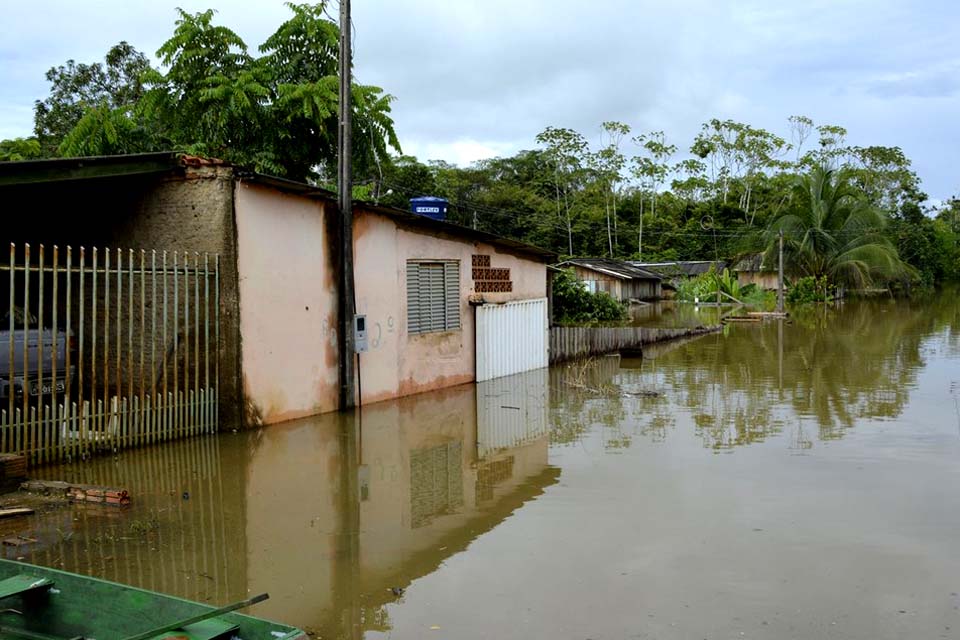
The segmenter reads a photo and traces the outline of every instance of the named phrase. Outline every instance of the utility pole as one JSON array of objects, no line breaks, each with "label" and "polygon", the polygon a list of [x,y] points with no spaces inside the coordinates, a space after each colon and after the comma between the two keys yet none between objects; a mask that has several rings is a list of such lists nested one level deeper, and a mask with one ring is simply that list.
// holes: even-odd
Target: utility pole
[{"label": "utility pole", "polygon": [[778,278],[777,309],[781,314],[784,310],[784,288],[783,284],[784,280],[783,259],[783,248],[784,234],[782,228],[779,232],[779,255]]},{"label": "utility pole", "polygon": [[356,407],[355,388],[354,318],[355,312],[353,252],[352,167],[351,121],[351,68],[352,64],[350,0],[340,0],[339,83],[338,170],[338,211],[339,215],[340,273],[338,308],[339,321],[338,332],[339,370],[339,406],[342,411]]}]

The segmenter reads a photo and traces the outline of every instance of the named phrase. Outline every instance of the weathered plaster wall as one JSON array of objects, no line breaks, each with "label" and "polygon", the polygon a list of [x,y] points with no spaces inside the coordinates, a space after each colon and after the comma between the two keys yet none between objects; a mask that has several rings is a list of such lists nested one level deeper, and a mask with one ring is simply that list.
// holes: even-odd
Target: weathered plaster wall
[{"label": "weathered plaster wall", "polygon": [[337,305],[335,274],[329,250],[330,245],[323,202],[298,195],[287,194],[258,184],[240,181],[235,189],[242,352],[242,371],[248,423],[267,424],[335,410],[337,406],[338,382],[336,323]]},{"label": "weathered plaster wall", "polygon": [[[363,404],[474,381],[475,375],[475,316],[468,299],[475,294],[492,303],[546,297],[546,267],[543,263],[500,251],[494,246],[426,231],[422,228],[408,229],[395,219],[376,213],[360,211],[355,216],[354,242],[357,312],[366,314],[369,331],[369,351],[360,355],[361,391]],[[407,305],[406,276],[406,260],[460,260],[460,306],[461,328],[455,331],[417,334],[408,334],[406,324]],[[476,294],[471,268],[474,254],[491,255],[491,268],[509,268],[513,292]]]},{"label": "weathered plaster wall", "polygon": [[[150,250],[150,249],[220,254],[220,428],[240,426],[242,397],[239,382],[239,311],[237,291],[236,250],[233,211],[233,172],[230,167],[204,166],[188,168],[183,172],[152,183],[141,191],[132,206],[111,216],[111,224],[103,226],[103,246]],[[103,195],[109,202],[109,194]]]},{"label": "weathered plaster wall", "polygon": [[[260,184],[238,181],[235,192],[243,382],[248,422],[267,424],[337,409],[338,393],[337,324],[337,278],[329,218],[324,200],[285,192]],[[475,375],[475,341],[474,312],[468,301],[475,291],[471,268],[473,254],[490,255],[492,268],[509,268],[513,292],[477,294],[492,303],[546,297],[546,266],[542,263],[498,250],[494,246],[438,233],[422,228],[408,228],[390,216],[360,209],[355,214],[354,252],[357,312],[367,316],[369,350],[359,356],[360,394],[364,404],[474,381]],[[408,259],[459,260],[461,329],[455,331],[408,335],[406,327],[406,264]]]}]

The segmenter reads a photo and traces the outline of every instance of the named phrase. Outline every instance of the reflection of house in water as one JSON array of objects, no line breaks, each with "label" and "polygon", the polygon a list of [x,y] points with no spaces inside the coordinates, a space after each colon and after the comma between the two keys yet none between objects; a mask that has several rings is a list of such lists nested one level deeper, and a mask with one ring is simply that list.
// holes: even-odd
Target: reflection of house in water
[{"label": "reflection of house in water", "polygon": [[[257,607],[256,614],[319,631],[321,636],[357,635],[355,630],[389,630],[388,604],[396,598],[389,590],[437,570],[439,566],[555,482],[560,471],[547,465],[546,369],[481,385],[466,385],[364,407],[357,423],[342,414],[327,414],[265,429],[127,452],[119,460],[99,459],[77,468],[48,468],[51,477],[129,487],[135,500],[129,512],[105,509],[83,511],[72,532],[58,533],[63,513],[54,511],[27,524],[46,546],[27,560],[103,577],[212,603],[225,603],[246,598],[249,592],[270,592],[270,599]],[[143,535],[130,534],[131,522],[156,519],[156,528]]]},{"label": "reflection of house in water", "polygon": [[410,469],[411,489],[410,493],[411,525],[414,529],[430,523],[435,516],[454,513],[463,506],[462,443],[460,441],[410,452]]}]

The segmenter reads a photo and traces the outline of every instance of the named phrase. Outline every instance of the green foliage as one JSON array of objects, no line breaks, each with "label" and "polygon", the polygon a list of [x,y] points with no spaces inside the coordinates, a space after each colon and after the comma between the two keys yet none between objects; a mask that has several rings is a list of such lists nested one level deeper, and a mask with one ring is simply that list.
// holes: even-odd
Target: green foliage
[{"label": "green foliage", "polygon": [[[386,203],[406,208],[410,196],[433,195],[449,199],[451,220],[555,250],[561,256],[607,256],[644,261],[731,259],[773,249],[776,232],[782,227],[797,236],[788,238],[787,276],[798,277],[824,272],[838,284],[883,285],[909,280],[925,264],[936,264],[925,279],[939,282],[959,277],[960,266],[955,248],[960,230],[960,206],[945,209],[934,226],[913,217],[898,224],[899,211],[909,204],[920,208],[925,197],[904,153],[896,147],[847,147],[845,128],[833,125],[818,125],[802,115],[789,118],[789,135],[783,137],[741,122],[710,120],[690,147],[692,156],[670,163],[677,146],[668,143],[665,132],[640,133],[632,139],[636,150],[631,154],[619,143],[630,129],[621,123],[605,122],[599,146],[593,148],[582,134],[568,128],[548,127],[535,138],[541,148],[460,168],[445,162],[421,163],[407,156],[386,161],[375,190]],[[929,252],[914,238],[922,234],[934,249]]]},{"label": "green foliage", "polygon": [[[84,64],[69,60],[63,65],[49,69],[45,77],[51,84],[50,94],[43,100],[36,101],[34,107],[34,129],[44,155],[55,155],[66,137],[78,127],[92,109],[101,112],[83,125],[89,130],[97,121],[114,130],[108,133],[87,133],[88,138],[101,140],[106,144],[102,149],[105,154],[116,147],[117,119],[122,115],[129,117],[144,93],[143,75],[151,68],[147,57],[124,40],[111,48],[107,53],[103,63]],[[75,138],[84,137],[78,133]]]},{"label": "green foliage", "polygon": [[42,157],[42,148],[36,137],[29,138],[20,138],[0,140],[0,161],[19,161],[35,159]]},{"label": "green foliage", "polygon": [[566,269],[554,274],[552,285],[554,315],[561,324],[580,324],[613,323],[627,321],[628,315],[625,306],[604,292],[591,293],[576,277],[573,270]]},{"label": "green foliage", "polygon": [[730,297],[742,301],[747,289],[741,288],[736,276],[725,268],[719,275],[712,264],[708,271],[696,277],[680,282],[677,291],[677,299],[690,302],[712,302],[716,301],[718,290],[727,296],[721,296],[724,303],[731,302]]},{"label": "green foliage", "polygon": [[847,170],[834,170],[819,164],[808,173],[797,178],[789,207],[773,220],[766,234],[766,260],[772,263],[778,251],[779,233],[784,233],[784,257],[789,273],[819,279],[825,277],[835,283],[860,288],[871,286],[876,279],[892,280],[907,275],[910,271],[899,258],[896,248],[883,233],[889,217],[870,202],[852,181],[853,175]]},{"label": "green foliage", "polygon": [[776,292],[763,289],[753,284],[749,284],[741,288],[739,299],[749,306],[756,307],[762,310],[773,310],[776,306]]},{"label": "green foliage", "polygon": [[[53,151],[64,156],[112,154],[171,149],[220,158],[264,172],[300,180],[318,180],[335,173],[338,119],[338,27],[324,16],[324,4],[286,4],[293,15],[259,47],[259,57],[250,53],[245,42],[233,31],[215,23],[213,10],[192,14],[179,9],[173,35],[156,51],[164,70],[151,68],[145,56],[123,42],[109,51],[105,65],[78,65],[72,61],[47,73],[52,85],[50,97],[37,104],[35,117],[38,136]],[[352,85],[354,142],[353,158],[356,175],[372,175],[391,148],[399,152],[400,146],[389,114],[393,97],[376,86]]]},{"label": "green foliage", "polygon": [[786,294],[786,302],[792,305],[801,305],[822,302],[826,302],[832,300],[832,286],[830,285],[826,276],[820,276],[819,278],[812,276],[806,276],[797,280],[788,290]]}]

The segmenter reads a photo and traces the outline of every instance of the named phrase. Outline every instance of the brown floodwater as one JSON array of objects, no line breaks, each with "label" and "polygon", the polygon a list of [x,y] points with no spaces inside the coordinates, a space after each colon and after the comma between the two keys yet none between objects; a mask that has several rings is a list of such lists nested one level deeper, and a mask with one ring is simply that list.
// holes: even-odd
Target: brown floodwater
[{"label": "brown floodwater", "polygon": [[642,361],[613,356],[369,406],[356,416],[328,415],[258,430],[178,442],[37,472],[41,477],[128,487],[135,501],[127,510],[94,505],[64,506],[0,526],[5,536],[18,533],[38,542],[3,550],[10,556],[221,605],[266,590],[272,597],[251,612],[308,629],[325,638],[960,638],[960,305],[954,291],[923,301],[870,301],[796,314],[787,322],[737,325],[699,339],[648,348]]}]

